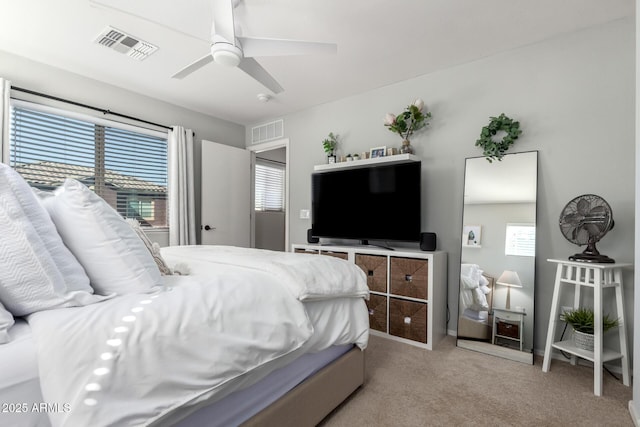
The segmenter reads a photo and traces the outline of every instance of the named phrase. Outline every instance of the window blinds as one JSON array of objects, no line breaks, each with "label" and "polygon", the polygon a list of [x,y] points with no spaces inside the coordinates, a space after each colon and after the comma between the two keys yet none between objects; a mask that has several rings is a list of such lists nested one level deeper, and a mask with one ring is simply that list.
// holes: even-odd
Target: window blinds
[{"label": "window blinds", "polygon": [[167,227],[167,138],[106,125],[103,120],[99,123],[14,105],[11,111],[10,152],[10,165],[17,171],[34,187],[49,191],[59,186],[67,178],[73,178],[85,184],[99,195],[124,217],[137,219],[143,226]]},{"label": "window blinds", "polygon": [[255,211],[271,211],[284,212],[285,174],[285,170],[284,165],[271,161],[263,159],[256,159],[255,176]]},{"label": "window blinds", "polygon": [[505,255],[525,256],[534,257],[535,255],[535,238],[536,230],[534,224],[512,224],[510,223],[506,225]]}]

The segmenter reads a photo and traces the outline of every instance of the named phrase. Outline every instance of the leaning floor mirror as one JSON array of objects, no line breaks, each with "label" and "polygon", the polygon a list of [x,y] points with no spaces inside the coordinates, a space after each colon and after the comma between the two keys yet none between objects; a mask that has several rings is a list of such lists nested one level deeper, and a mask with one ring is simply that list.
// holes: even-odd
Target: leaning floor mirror
[{"label": "leaning floor mirror", "polygon": [[538,152],[506,154],[501,160],[488,161],[485,157],[467,158],[465,165],[464,194],[461,251],[457,346],[527,363],[533,364],[535,257]]}]

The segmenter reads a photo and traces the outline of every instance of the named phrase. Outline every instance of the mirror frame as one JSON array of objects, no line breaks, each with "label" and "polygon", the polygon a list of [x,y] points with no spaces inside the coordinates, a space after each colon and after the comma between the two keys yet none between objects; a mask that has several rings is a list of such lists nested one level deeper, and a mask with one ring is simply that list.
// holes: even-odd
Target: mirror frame
[{"label": "mirror frame", "polygon": [[[488,274],[491,291],[486,297],[486,301],[480,301],[489,310],[479,310],[474,313],[487,312],[474,323],[465,318],[464,332],[461,334],[462,309],[469,308],[470,287],[463,288],[462,265],[465,261],[465,274],[469,272],[470,267],[474,273],[476,278],[478,269],[468,264],[478,264],[481,270],[482,265],[473,261],[482,260],[481,256],[466,260],[463,255],[482,250],[482,224],[472,224],[473,218],[467,222],[468,197],[482,196],[480,187],[486,187],[494,190],[512,186],[516,180],[512,179],[517,173],[510,174],[507,168],[502,168],[491,178],[498,180],[495,184],[487,183],[476,185],[474,190],[469,181],[470,166],[473,161],[486,163],[476,163],[474,169],[487,171],[499,161],[488,162],[485,157],[470,157],[465,159],[462,218],[459,271],[457,333],[456,346],[525,363],[533,364],[534,335],[535,323],[534,313],[535,307],[535,286],[536,254],[532,258],[530,264],[524,256],[502,254],[505,258],[504,267],[496,268]],[[517,171],[528,169],[533,177],[522,176],[521,185],[528,187],[528,194],[517,201],[499,191],[487,197],[486,204],[509,203],[534,203],[533,212],[523,211],[521,218],[533,214],[537,237],[538,215],[537,201],[538,191],[538,151],[529,151],[506,154],[502,161],[520,155],[528,155],[535,164],[529,164]],[[517,343],[495,337],[494,309],[503,315],[513,316],[512,320],[523,319],[523,326],[521,340],[524,345],[522,350],[511,345]],[[502,286],[496,283],[504,270],[519,270],[523,281],[524,291],[515,287]],[[531,221],[511,221],[505,217],[504,230],[506,241],[506,228],[508,224]],[[488,241],[488,250],[495,250],[495,230],[492,230],[494,242]],[[471,237],[470,230],[473,234],[473,240],[464,240],[465,233]],[[508,302],[507,294],[513,303],[508,311],[506,310]],[[518,195],[518,188],[507,188],[513,193]],[[478,293],[474,298],[483,299]],[[463,291],[465,300],[468,304],[463,304]],[[473,325],[473,329],[469,329],[467,325]],[[465,282],[469,284],[468,280],[465,275]],[[531,291],[525,293],[527,287]],[[482,215],[488,215],[486,210]],[[507,258],[513,256],[518,258]]]}]

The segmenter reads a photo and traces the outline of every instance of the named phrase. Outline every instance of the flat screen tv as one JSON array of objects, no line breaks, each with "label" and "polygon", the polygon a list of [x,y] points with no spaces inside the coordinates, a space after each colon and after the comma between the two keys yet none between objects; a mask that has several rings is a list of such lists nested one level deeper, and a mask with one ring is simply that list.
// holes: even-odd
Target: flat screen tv
[{"label": "flat screen tv", "polygon": [[411,162],[389,165],[374,165],[312,173],[312,235],[318,237],[344,239],[357,239],[366,244],[368,240],[403,241],[411,242],[420,240],[421,224],[421,162]]}]

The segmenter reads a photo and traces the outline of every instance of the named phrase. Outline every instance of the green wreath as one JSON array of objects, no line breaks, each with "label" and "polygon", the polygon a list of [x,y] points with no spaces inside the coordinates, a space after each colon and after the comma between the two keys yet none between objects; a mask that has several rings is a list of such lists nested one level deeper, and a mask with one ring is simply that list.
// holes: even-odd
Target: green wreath
[{"label": "green wreath", "polygon": [[[483,148],[483,154],[490,163],[494,160],[501,161],[505,153],[508,149],[515,141],[522,132],[518,121],[514,121],[503,113],[497,117],[490,117],[490,121],[488,125],[482,128],[480,138],[476,141],[475,146]],[[503,131],[507,133],[500,141],[496,141],[491,138],[500,131]]]}]

